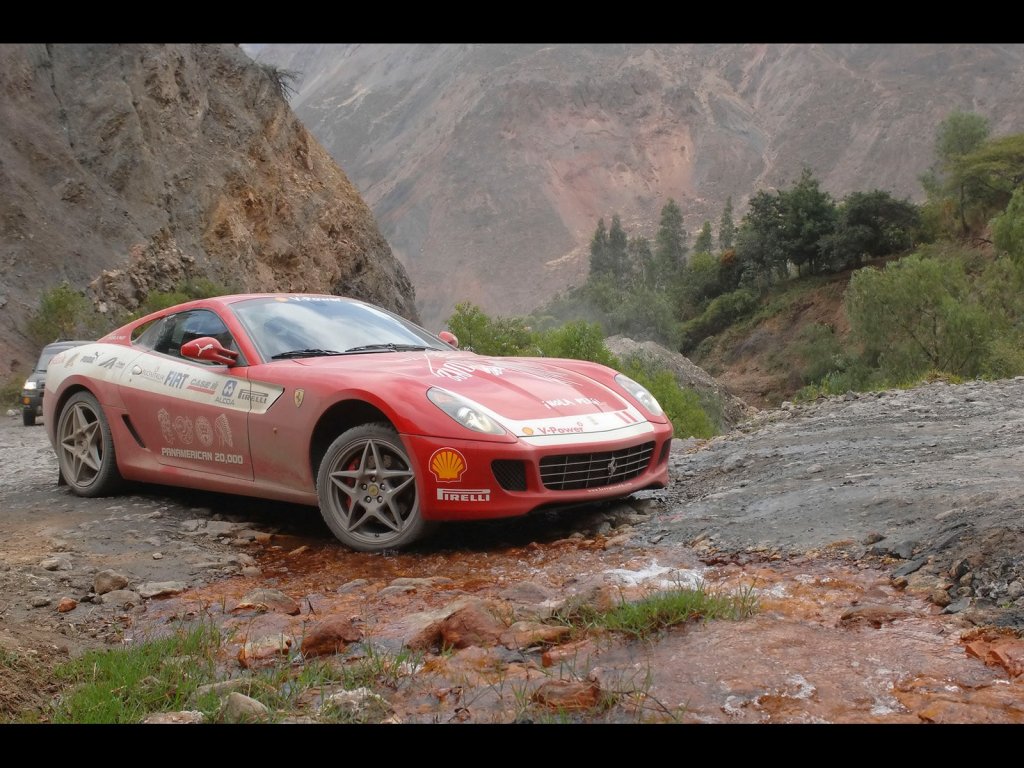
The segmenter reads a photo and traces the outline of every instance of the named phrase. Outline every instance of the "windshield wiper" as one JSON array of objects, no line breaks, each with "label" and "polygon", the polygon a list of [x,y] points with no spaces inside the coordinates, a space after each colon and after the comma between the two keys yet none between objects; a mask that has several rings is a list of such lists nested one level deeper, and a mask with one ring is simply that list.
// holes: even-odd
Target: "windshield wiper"
[{"label": "windshield wiper", "polygon": [[388,343],[380,343],[376,344],[371,344],[353,347],[346,350],[346,353],[369,351],[420,351],[432,348],[423,345]]},{"label": "windshield wiper", "polygon": [[312,348],[307,349],[291,350],[273,355],[271,359],[283,359],[325,356],[341,355],[346,353],[337,351]]}]

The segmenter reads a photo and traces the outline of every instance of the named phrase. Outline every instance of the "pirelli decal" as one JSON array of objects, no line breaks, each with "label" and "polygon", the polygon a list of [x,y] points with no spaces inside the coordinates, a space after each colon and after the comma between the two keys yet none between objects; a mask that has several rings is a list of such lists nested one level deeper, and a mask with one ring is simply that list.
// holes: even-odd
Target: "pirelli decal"
[{"label": "pirelli decal", "polygon": [[170,363],[166,359],[143,356],[127,367],[122,380],[123,386],[162,395],[175,400],[184,400],[226,409],[260,414],[266,412],[284,391],[283,387],[263,382],[254,382],[192,366]]}]

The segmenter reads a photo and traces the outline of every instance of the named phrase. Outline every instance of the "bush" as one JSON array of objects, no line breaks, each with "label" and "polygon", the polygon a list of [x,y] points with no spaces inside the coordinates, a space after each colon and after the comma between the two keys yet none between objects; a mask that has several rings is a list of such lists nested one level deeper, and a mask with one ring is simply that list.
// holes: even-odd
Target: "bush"
[{"label": "bush", "polygon": [[41,347],[48,343],[61,339],[96,338],[106,331],[108,324],[106,320],[94,310],[91,303],[84,294],[73,289],[66,281],[42,294],[38,310],[30,317],[27,328],[29,337]]},{"label": "bush", "polygon": [[656,359],[641,353],[636,353],[622,360],[618,366],[622,372],[647,388],[658,401],[673,424],[675,437],[682,438],[691,437],[708,438],[714,435],[716,431],[699,396],[694,390],[681,388],[672,371],[660,365]]},{"label": "bush", "polygon": [[680,352],[686,354],[706,338],[722,331],[740,319],[752,313],[757,305],[757,296],[748,289],[740,289],[721,295],[712,300],[701,315],[683,324],[681,330]]}]

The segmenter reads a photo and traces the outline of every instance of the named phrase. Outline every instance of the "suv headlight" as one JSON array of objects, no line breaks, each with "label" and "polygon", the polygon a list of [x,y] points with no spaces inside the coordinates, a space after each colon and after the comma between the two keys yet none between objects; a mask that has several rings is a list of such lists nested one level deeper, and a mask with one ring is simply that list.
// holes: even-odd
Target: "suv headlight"
[{"label": "suv headlight", "polygon": [[628,392],[650,412],[657,416],[663,416],[664,412],[657,400],[645,387],[622,373],[615,376],[615,381]]},{"label": "suv headlight", "polygon": [[502,435],[506,433],[505,429],[487,414],[483,412],[480,406],[467,399],[436,387],[431,387],[426,394],[429,400],[453,419],[470,430],[493,435]]},{"label": "suv headlight", "polygon": [[29,391],[36,390],[38,387],[37,382],[33,380],[24,382],[23,389]]}]

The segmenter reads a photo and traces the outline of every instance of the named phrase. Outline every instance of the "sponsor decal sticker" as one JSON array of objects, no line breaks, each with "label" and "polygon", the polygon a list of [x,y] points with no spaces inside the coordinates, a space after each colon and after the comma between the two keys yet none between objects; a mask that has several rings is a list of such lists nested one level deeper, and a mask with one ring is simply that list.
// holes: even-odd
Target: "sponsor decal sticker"
[{"label": "sponsor decal sticker", "polygon": [[199,416],[195,422],[195,432],[200,442],[203,446],[208,447],[213,443],[213,429],[208,419],[204,416]]},{"label": "sponsor decal sticker", "polygon": [[437,488],[437,499],[441,501],[466,502],[490,502],[490,489],[461,489]]},{"label": "sponsor decal sticker", "polygon": [[244,457],[239,454],[227,454],[220,452],[164,447],[161,450],[161,455],[168,457],[239,465],[244,464]]},{"label": "sponsor decal sticker", "polygon": [[190,381],[186,388],[189,390],[200,392],[206,394],[213,394],[216,390],[216,381],[207,380],[193,377]]},{"label": "sponsor decal sticker", "polygon": [[293,397],[294,403],[297,408],[301,407],[304,397],[304,389],[299,388],[295,390]]},{"label": "sponsor decal sticker", "polygon": [[524,435],[530,435],[534,434],[534,430],[533,428],[526,426],[528,427],[523,427],[522,431]]},{"label": "sponsor decal sticker", "polygon": [[68,368],[73,365],[77,358],[79,353],[75,352],[69,356],[65,363],[65,367]]},{"label": "sponsor decal sticker", "polygon": [[458,450],[446,447],[436,450],[432,455],[429,461],[429,468],[439,482],[457,482],[466,470],[468,466],[464,457]]},{"label": "sponsor decal sticker", "polygon": [[[105,359],[103,362],[98,363],[99,367],[108,369],[112,369],[117,361],[118,363],[118,359],[116,356]],[[123,367],[123,362],[120,367]]]},{"label": "sponsor decal sticker", "polygon": [[163,382],[165,386],[172,388],[181,389],[185,384],[189,378],[187,372],[171,370],[167,374]]}]

